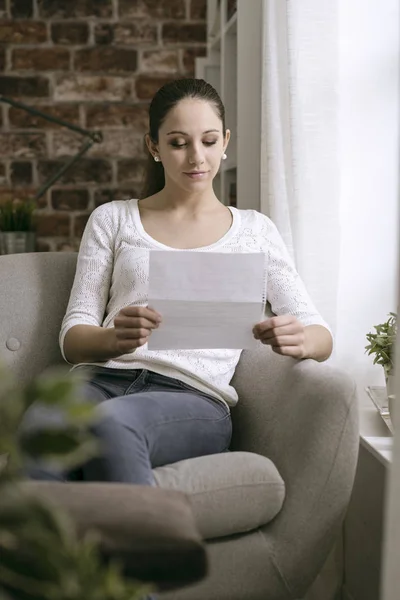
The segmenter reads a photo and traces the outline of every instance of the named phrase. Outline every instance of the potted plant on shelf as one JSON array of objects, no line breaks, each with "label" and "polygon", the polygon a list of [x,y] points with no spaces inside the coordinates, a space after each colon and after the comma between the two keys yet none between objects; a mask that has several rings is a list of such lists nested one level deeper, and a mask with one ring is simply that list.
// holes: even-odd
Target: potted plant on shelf
[{"label": "potted plant on shelf", "polygon": [[32,201],[23,202],[18,200],[9,201],[0,206],[0,254],[11,254],[35,251],[35,241],[36,239],[33,213],[36,207]]},{"label": "potted plant on shelf", "polygon": [[382,365],[384,372],[390,413],[393,415],[393,401],[395,397],[394,388],[394,354],[397,331],[397,313],[390,312],[388,320],[383,323],[374,326],[375,332],[369,332],[366,336],[368,344],[365,348],[368,355],[375,355],[372,363]]}]

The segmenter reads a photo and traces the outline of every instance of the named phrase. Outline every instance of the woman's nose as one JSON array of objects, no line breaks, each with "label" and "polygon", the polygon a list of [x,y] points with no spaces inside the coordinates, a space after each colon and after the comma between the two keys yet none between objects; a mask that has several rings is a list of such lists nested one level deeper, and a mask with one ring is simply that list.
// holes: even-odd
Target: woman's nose
[{"label": "woman's nose", "polygon": [[193,165],[200,164],[204,163],[204,156],[201,148],[200,148],[196,146],[194,147],[193,147],[192,151],[189,157],[189,163]]}]

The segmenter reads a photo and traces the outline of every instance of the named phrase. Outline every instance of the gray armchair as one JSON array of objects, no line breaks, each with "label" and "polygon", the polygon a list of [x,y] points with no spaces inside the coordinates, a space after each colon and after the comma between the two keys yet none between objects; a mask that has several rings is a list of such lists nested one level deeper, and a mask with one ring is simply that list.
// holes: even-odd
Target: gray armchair
[{"label": "gray armchair", "polygon": [[[188,460],[154,470],[158,485],[171,493],[183,492],[189,497],[196,524],[206,544],[209,568],[208,576],[186,588],[162,593],[159,600],[294,600],[303,597],[320,571],[340,532],[352,489],[358,450],[357,407],[354,384],[344,373],[328,365],[308,360],[300,362],[276,355],[260,344],[260,350],[243,353],[234,378],[234,384],[239,394],[239,403],[232,411],[234,434],[230,453]],[[68,299],[75,268],[76,254],[50,253],[0,256],[0,362],[6,363],[21,379],[29,379],[49,366],[62,361],[58,345],[58,332]],[[53,493],[57,502],[68,504],[68,488],[64,494]],[[75,506],[76,517],[79,522],[79,506]],[[51,494],[51,484],[47,484],[46,494]],[[87,507],[82,504],[82,513],[87,513]],[[121,519],[130,518],[126,511]]]}]

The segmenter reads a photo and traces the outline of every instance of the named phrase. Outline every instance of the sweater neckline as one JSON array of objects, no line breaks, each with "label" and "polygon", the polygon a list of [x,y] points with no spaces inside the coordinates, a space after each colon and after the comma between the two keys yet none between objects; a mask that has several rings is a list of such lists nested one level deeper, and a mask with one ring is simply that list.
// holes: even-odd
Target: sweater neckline
[{"label": "sweater neckline", "polygon": [[218,240],[212,244],[198,247],[185,249],[175,248],[162,243],[158,241],[147,233],[142,224],[138,203],[138,199],[132,199],[132,214],[134,223],[143,238],[144,238],[154,246],[165,250],[194,252],[195,251],[201,251],[218,248],[218,247],[222,246],[233,237],[239,228],[240,220],[240,212],[234,207],[229,206],[227,207],[230,211],[232,215],[232,221],[231,226],[227,232]]}]

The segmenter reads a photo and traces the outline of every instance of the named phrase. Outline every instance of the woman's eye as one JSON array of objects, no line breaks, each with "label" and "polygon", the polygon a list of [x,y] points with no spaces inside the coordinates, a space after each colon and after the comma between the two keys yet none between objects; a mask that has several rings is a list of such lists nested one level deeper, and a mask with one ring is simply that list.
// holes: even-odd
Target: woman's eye
[{"label": "woman's eye", "polygon": [[171,142],[171,146],[175,148],[182,148],[186,146],[186,143],[184,142]]},{"label": "woman's eye", "polygon": [[213,140],[215,141],[206,141],[202,142],[205,144],[203,145],[210,146],[215,145],[217,142],[217,140]]}]

